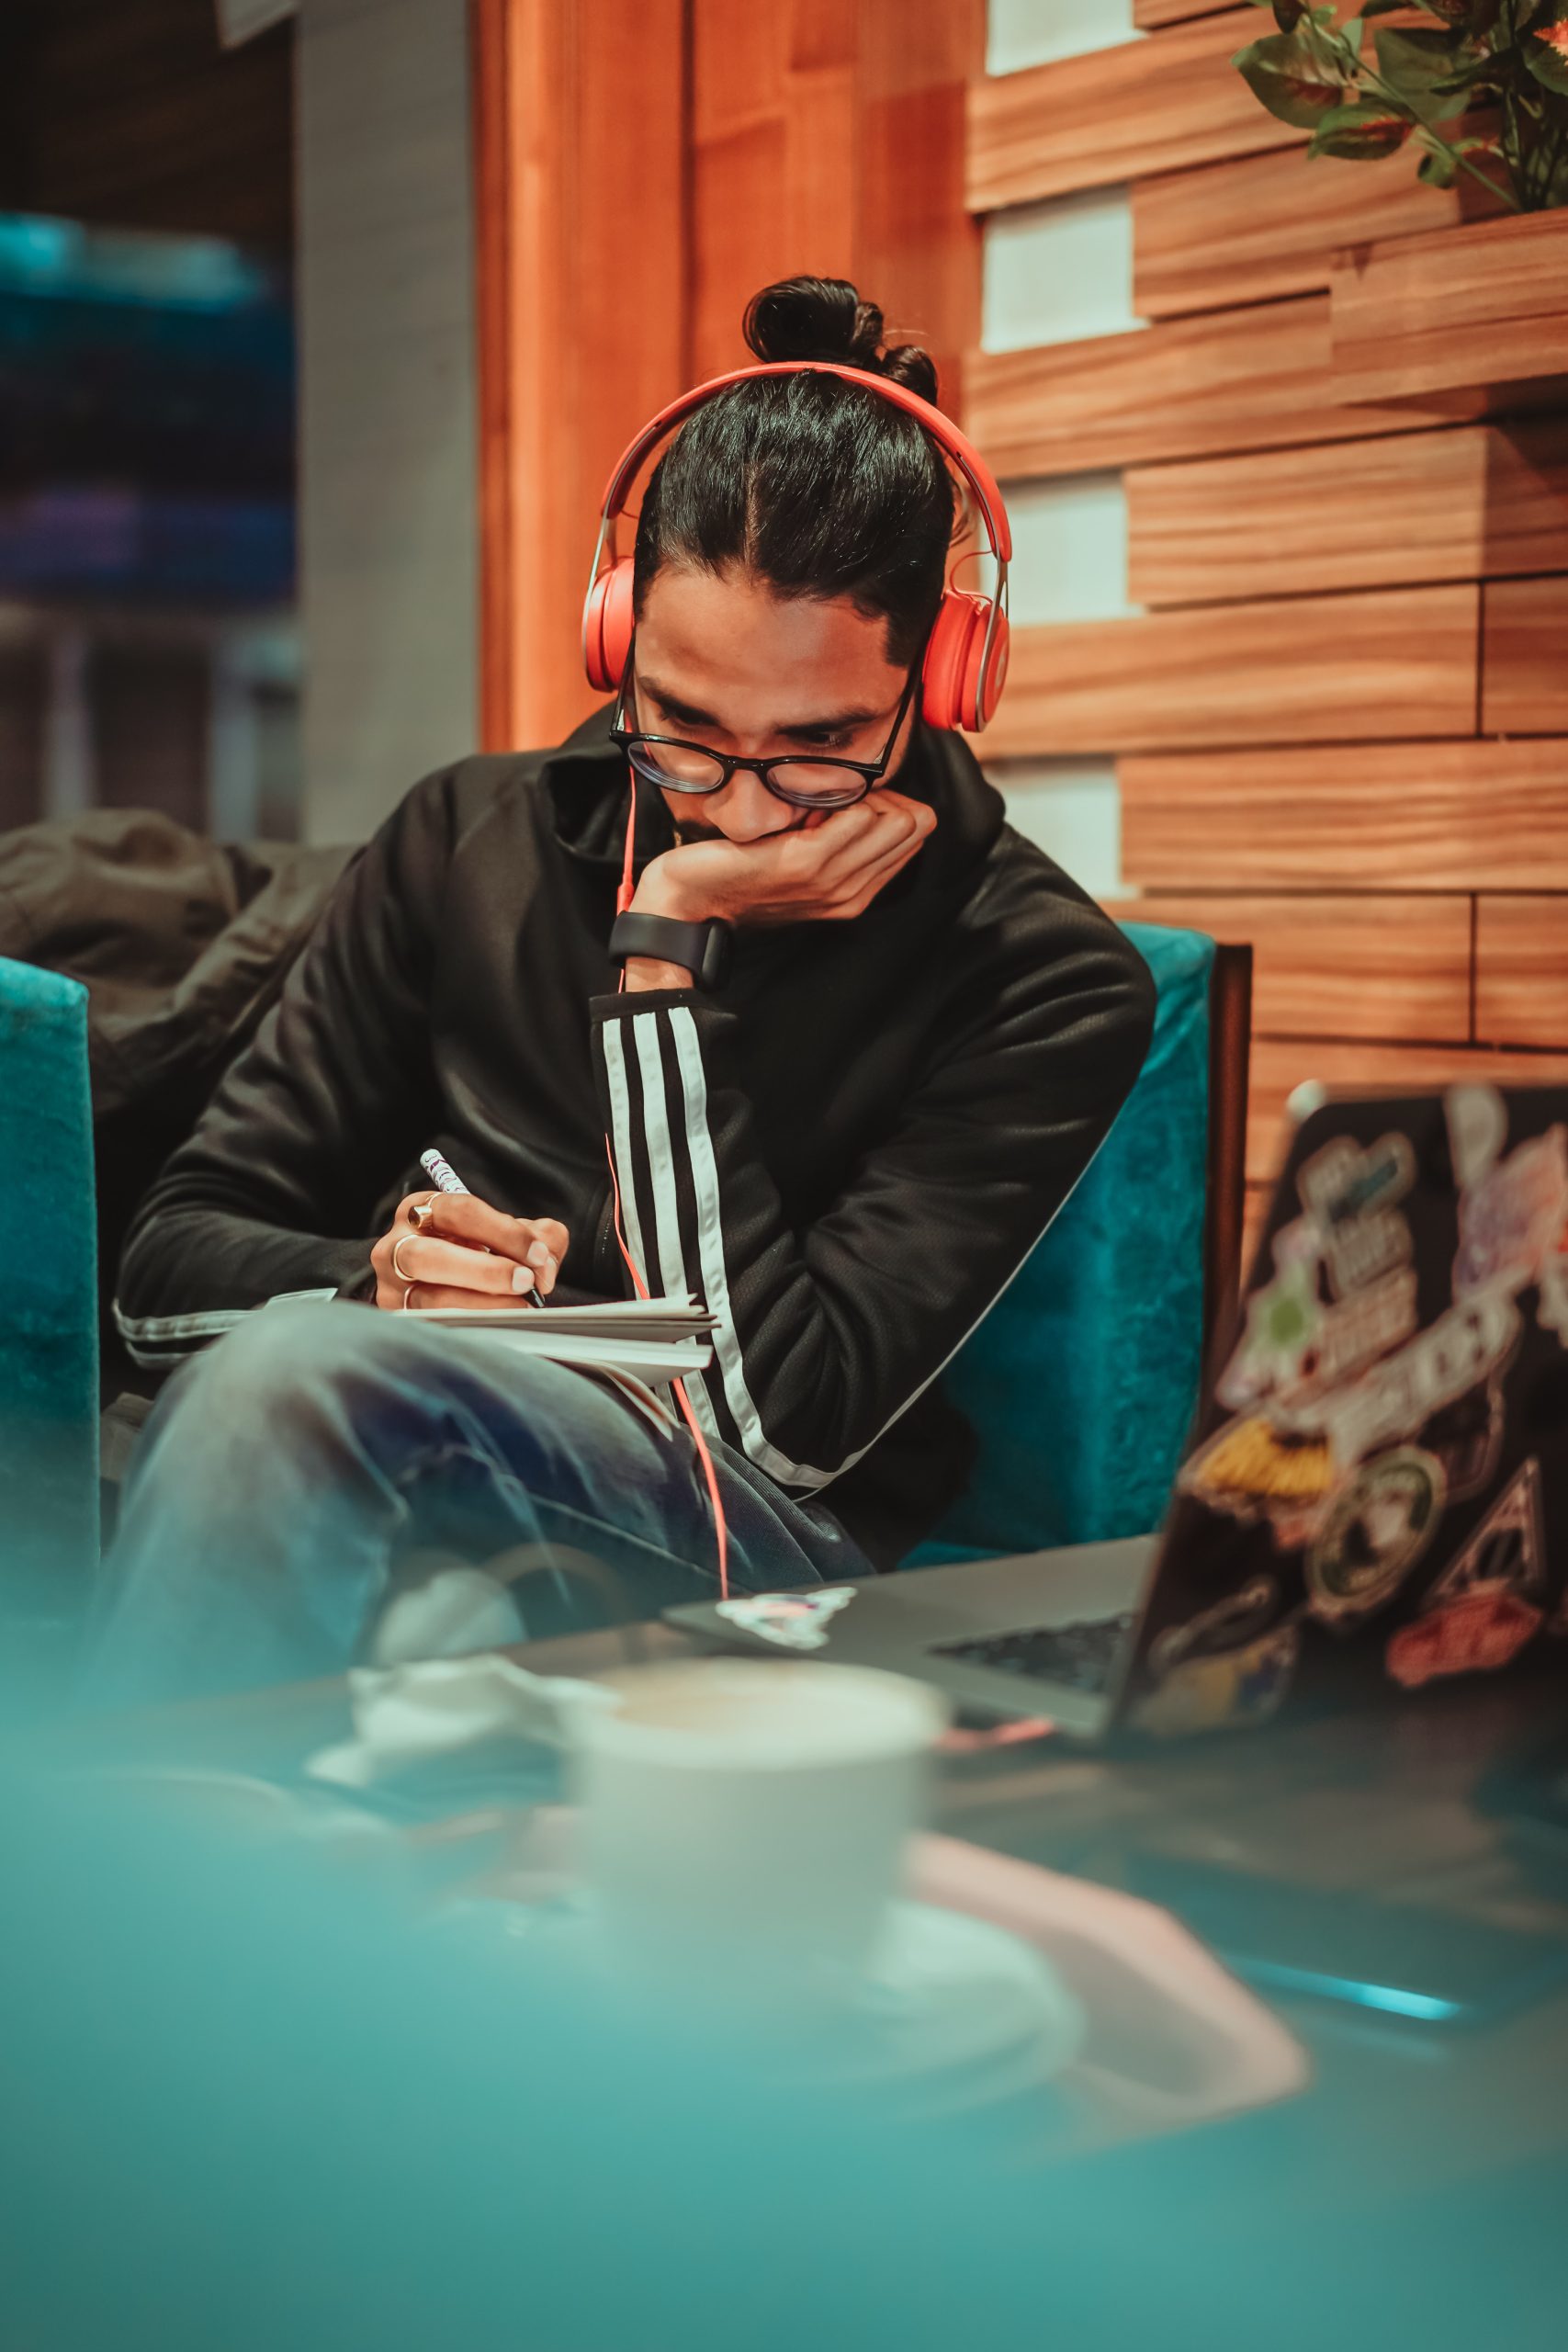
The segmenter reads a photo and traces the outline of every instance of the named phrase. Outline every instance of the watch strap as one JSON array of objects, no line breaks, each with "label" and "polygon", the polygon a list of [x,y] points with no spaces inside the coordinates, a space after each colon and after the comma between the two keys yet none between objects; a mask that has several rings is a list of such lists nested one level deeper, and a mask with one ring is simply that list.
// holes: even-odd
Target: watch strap
[{"label": "watch strap", "polygon": [[609,955],[618,964],[637,956],[673,964],[690,972],[699,986],[713,987],[721,977],[728,941],[728,926],[719,918],[691,923],[662,916],[628,910],[617,915],[609,936]]}]

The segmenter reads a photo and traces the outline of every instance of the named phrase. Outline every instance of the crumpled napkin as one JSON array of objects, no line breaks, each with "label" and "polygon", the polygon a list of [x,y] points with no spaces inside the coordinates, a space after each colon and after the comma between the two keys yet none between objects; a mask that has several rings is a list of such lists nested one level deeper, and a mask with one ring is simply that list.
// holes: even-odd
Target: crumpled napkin
[{"label": "crumpled napkin", "polygon": [[602,1686],[574,1679],[541,1677],[496,1652],[424,1660],[384,1668],[353,1668],[347,1676],[355,1738],[316,1751],[304,1768],[316,1780],[359,1789],[412,1766],[465,1755],[500,1744],[518,1743],[558,1749],[567,1745],[573,1715],[587,1707],[614,1708],[617,1695]]}]

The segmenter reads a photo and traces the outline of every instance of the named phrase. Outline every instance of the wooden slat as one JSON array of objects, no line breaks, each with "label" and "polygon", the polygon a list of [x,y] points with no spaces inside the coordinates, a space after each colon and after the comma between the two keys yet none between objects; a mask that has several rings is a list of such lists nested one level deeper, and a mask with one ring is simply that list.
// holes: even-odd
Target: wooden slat
[{"label": "wooden slat", "polygon": [[1127,758],[1120,762],[1122,871],[1141,888],[1568,889],[1568,740],[1394,743]]},{"label": "wooden slat", "polygon": [[738,0],[692,0],[692,375],[705,378],[745,362],[740,324],[746,301],[762,284],[806,269],[854,280],[883,307],[888,330],[931,351],[947,403],[955,408],[962,356],[978,329],[979,228],[964,205],[967,91],[983,56],[983,0],[862,0],[851,10],[819,0],[772,0],[767,7],[740,6]]},{"label": "wooden slat", "polygon": [[[496,681],[481,692],[490,740],[513,745],[556,741],[595,706],[581,666],[580,614],[600,499],[615,459],[644,421],[680,390],[685,378],[682,0],[606,0],[592,19],[547,0],[516,0],[478,15],[476,71],[501,81],[501,96],[479,109],[479,130],[502,146],[479,158],[481,189],[505,210],[503,233],[487,235],[479,248],[484,455],[481,511],[487,528],[503,514],[511,554],[504,566],[485,560],[482,641]],[[626,334],[626,220],[637,220],[637,332]],[[628,85],[640,94],[634,109],[619,103]]]},{"label": "wooden slat", "polygon": [[1247,1175],[1252,1183],[1270,1181],[1279,1163],[1286,1102],[1295,1087],[1310,1080],[1334,1089],[1373,1089],[1392,1095],[1438,1089],[1461,1080],[1521,1085],[1568,1085],[1568,1054],[1543,1054],[1415,1046],[1374,1046],[1358,1043],[1277,1041],[1255,1037],[1251,1054]]},{"label": "wooden slat", "polygon": [[1152,30],[1196,17],[1220,13],[1226,0],[1133,0],[1132,21],[1139,30]]},{"label": "wooden slat", "polygon": [[[1138,604],[1156,605],[1526,574],[1568,566],[1568,417],[1505,427],[1485,426],[1135,469],[1126,475],[1130,597]],[[1559,664],[1568,673],[1568,647]]]},{"label": "wooden slat", "polygon": [[1283,895],[1270,896],[1152,895],[1111,908],[1121,920],[1178,925],[1253,949],[1253,1028],[1280,1036],[1370,1038],[1402,1042],[1465,1041],[1470,1035],[1471,962],[1471,901],[1459,895]]},{"label": "wooden slat", "polygon": [[1568,734],[1568,577],[1495,582],[1485,589],[1482,699],[1482,731],[1506,734]]},{"label": "wooden slat", "polygon": [[1490,1044],[1568,1047],[1568,897],[1533,896],[1481,899],[1477,904],[1475,1031],[1477,1037]]},{"label": "wooden slat", "polygon": [[1337,254],[1331,275],[1334,369],[1345,399],[1391,401],[1465,386],[1529,387],[1551,393],[1568,376],[1568,213],[1548,211],[1477,222],[1434,235],[1401,236],[1355,246]]},{"label": "wooden slat", "polygon": [[855,99],[854,277],[882,305],[891,340],[906,335],[929,348],[938,367],[941,403],[950,414],[962,414],[962,356],[977,339],[980,320],[981,228],[964,205],[967,93],[984,61],[986,0],[861,0],[850,10],[839,0],[810,0],[816,8],[854,20],[857,37]]},{"label": "wooden slat", "polygon": [[1475,706],[1479,589],[1469,585],[1164,613],[1116,621],[1035,627],[1016,632],[1008,692],[986,741],[987,752],[1007,755],[1169,749],[1459,734],[1472,729]]},{"label": "wooden slat", "polygon": [[1235,9],[1098,51],[975,82],[970,95],[967,202],[978,213],[1232,156],[1303,144],[1306,134],[1277,120],[1259,105],[1229,60],[1255,34],[1258,20],[1249,9]]},{"label": "wooden slat", "polygon": [[1373,164],[1309,159],[1297,148],[1212,165],[1200,170],[1134,180],[1132,191],[1134,254],[1134,307],[1137,315],[1150,319],[1327,289],[1334,250],[1365,235],[1370,222],[1388,236],[1448,228],[1488,207],[1484,194],[1472,183],[1446,191],[1418,182],[1406,152]]},{"label": "wooden slat", "polygon": [[1144,330],[1007,353],[970,353],[964,370],[964,423],[1000,475],[1041,476],[1409,431],[1454,413],[1448,402],[1433,401],[1424,415],[1413,406],[1339,408],[1330,389],[1327,299],[1321,296],[1167,322]]}]

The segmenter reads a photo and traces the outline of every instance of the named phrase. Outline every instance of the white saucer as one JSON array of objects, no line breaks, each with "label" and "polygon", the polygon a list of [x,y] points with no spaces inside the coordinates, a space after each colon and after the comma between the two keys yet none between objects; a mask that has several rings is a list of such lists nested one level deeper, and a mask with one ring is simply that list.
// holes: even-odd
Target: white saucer
[{"label": "white saucer", "polygon": [[[821,2006],[784,2027],[791,2078],[897,2097],[899,2105],[927,2115],[977,2109],[1038,2088],[1071,2064],[1083,2044],[1088,2026],[1080,2003],[1037,1949],[999,1927],[956,1911],[915,1902],[895,1904],[872,1965],[862,1978],[824,1992]],[[592,1943],[592,1916],[575,1891],[541,1903],[462,1898],[453,1906],[471,1925],[485,1925],[571,1962],[574,1977],[598,1966],[601,1953],[570,1954],[572,1945]]]}]

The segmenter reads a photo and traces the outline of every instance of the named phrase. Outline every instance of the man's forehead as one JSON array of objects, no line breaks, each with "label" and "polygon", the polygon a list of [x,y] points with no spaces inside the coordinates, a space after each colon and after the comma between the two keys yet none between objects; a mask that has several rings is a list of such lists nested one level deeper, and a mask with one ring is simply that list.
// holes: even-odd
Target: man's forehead
[{"label": "man's forehead", "polygon": [[786,696],[777,686],[704,686],[699,681],[682,682],[677,676],[652,675],[639,667],[638,677],[646,691],[665,707],[718,721],[741,714],[742,705],[749,717],[754,710],[766,713],[763,722],[782,731],[831,729],[854,727],[886,715],[886,704],[873,704],[861,697],[847,703],[825,696],[819,687],[803,697],[799,693]]}]

